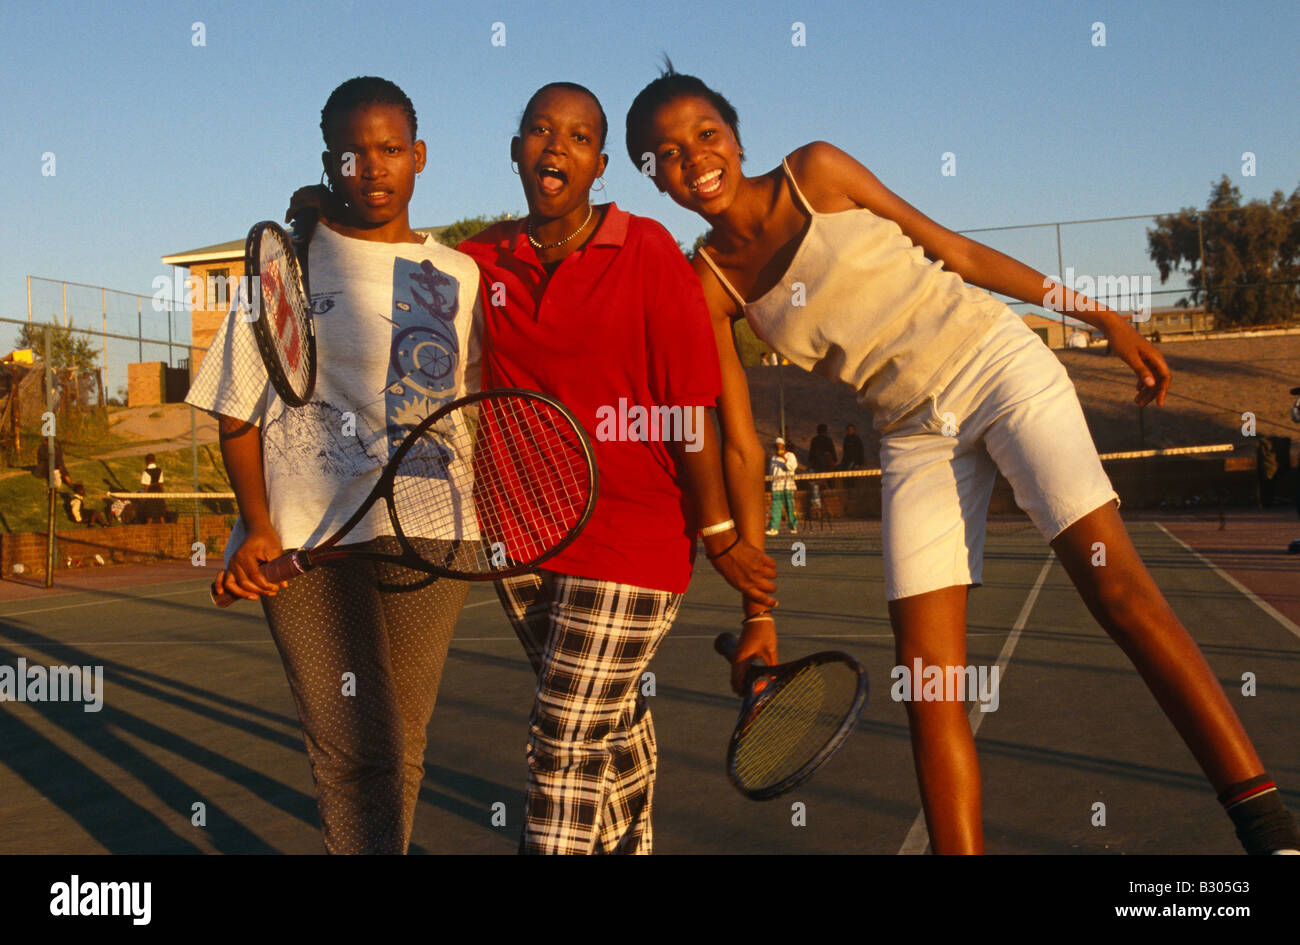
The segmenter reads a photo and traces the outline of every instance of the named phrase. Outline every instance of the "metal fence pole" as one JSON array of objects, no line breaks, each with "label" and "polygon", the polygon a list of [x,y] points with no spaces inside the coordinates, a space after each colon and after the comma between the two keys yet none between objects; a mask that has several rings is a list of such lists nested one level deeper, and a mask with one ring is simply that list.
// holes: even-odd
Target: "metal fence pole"
[{"label": "metal fence pole", "polygon": [[[56,448],[55,424],[51,424],[49,433],[46,440],[48,502],[45,588],[53,587],[53,575],[56,558],[56,538],[55,534],[57,490],[55,480],[58,464],[58,456]],[[44,330],[44,370],[46,390],[46,404],[48,413],[54,413],[54,396],[52,363],[52,329],[47,325]]]},{"label": "metal fence pole", "polygon": [[[192,463],[193,492],[199,493],[198,451],[196,416],[196,408],[190,404]],[[196,498],[193,504],[194,542],[201,542],[200,527],[200,500]]]},{"label": "metal fence pole", "polygon": [[[99,399],[101,407],[106,404],[106,393],[104,389],[104,381],[108,374],[107,343],[105,338],[101,351],[102,373],[99,379]],[[102,332],[107,335],[107,323],[106,290],[101,286],[101,312]]]},{"label": "metal fence pole", "polygon": [[786,429],[785,406],[783,372],[784,359],[777,353],[779,390],[779,431],[778,436],[784,439],[786,436]]},{"label": "metal fence pole", "polygon": [[1209,303],[1208,294],[1206,286],[1206,265],[1204,248],[1203,229],[1203,214],[1197,213],[1198,235],[1198,247],[1200,267],[1202,298],[1202,304],[1207,315],[1209,314]]},{"label": "metal fence pole", "polygon": [[[1063,264],[1063,260],[1061,234],[1061,224],[1057,221],[1055,229],[1058,259],[1058,270],[1062,284],[1065,282],[1065,272]],[[1061,312],[1062,334],[1062,347],[1064,347],[1066,342],[1066,320],[1065,311]],[[1074,289],[1072,285],[1067,288]]]}]

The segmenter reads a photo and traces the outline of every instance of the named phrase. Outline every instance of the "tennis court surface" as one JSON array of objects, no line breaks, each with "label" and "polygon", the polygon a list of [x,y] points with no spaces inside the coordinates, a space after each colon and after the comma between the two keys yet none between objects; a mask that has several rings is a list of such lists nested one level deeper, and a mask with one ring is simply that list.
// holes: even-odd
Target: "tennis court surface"
[{"label": "tennis court surface", "polygon": [[[0,853],[320,853],[310,774],[284,674],[258,607],[244,603],[222,612],[209,605],[206,588],[213,572],[180,564],[76,572],[54,593],[0,581],[0,665],[102,666],[102,708],[92,713],[82,701],[0,703]],[[1192,759],[1121,652],[1092,621],[1048,548],[1024,518],[991,523],[983,588],[971,593],[968,663],[1002,668],[996,711],[973,710],[982,765],[987,848],[992,853],[1239,853],[1231,827]],[[839,522],[833,529],[768,540],[781,571],[783,659],[825,649],[845,649],[865,665],[873,688],[859,727],[841,752],[810,782],[774,802],[747,802],[725,780],[722,754],[738,708],[712,638],[737,626],[736,597],[702,560],[677,624],[652,664],[660,769],[654,806],[657,853],[824,852],[891,854],[926,850],[904,708],[890,697],[893,648],[883,597],[878,523]],[[1217,518],[1128,518],[1136,544],[1173,606],[1198,641],[1293,810],[1300,809],[1300,627],[1300,556],[1285,555],[1286,543],[1300,534],[1294,513],[1229,513],[1222,532]],[[515,853],[525,777],[523,746],[532,689],[531,673],[489,585],[474,586],[460,623],[432,723],[412,852]],[[793,541],[804,542],[806,563],[791,565]],[[1254,674],[1255,695],[1243,695],[1243,674]]]}]

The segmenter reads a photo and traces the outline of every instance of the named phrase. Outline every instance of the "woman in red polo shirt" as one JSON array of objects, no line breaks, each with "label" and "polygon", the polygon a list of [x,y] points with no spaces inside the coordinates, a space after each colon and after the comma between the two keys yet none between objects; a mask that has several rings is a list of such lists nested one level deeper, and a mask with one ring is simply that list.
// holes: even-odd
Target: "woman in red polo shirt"
[{"label": "woman in red polo shirt", "polygon": [[498,582],[498,591],[538,677],[527,748],[529,770],[522,851],[540,853],[649,853],[656,749],[650,713],[641,691],[642,675],[676,614],[691,574],[696,532],[713,564],[746,598],[747,621],[769,620],[776,565],[762,553],[762,521],[731,522],[712,411],[721,387],[713,330],[698,280],[675,241],[659,224],[609,205],[591,206],[590,189],[605,168],[606,115],[593,94],[579,85],[553,82],[532,95],[511,148],[530,211],[524,220],[498,223],[457,247],[480,263],[486,293],[483,386],[539,389],[565,402],[592,436],[599,470],[599,497],[592,519],[575,542],[536,574]]}]

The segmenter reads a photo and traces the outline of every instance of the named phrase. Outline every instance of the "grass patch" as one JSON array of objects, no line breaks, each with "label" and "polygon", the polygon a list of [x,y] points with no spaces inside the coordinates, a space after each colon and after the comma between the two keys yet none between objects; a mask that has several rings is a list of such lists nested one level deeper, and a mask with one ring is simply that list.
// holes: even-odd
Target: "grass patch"
[{"label": "grass patch", "polygon": [[[146,464],[143,455],[108,459],[85,459],[80,444],[64,441],[65,464],[73,480],[85,486],[88,506],[101,510],[104,491],[138,492],[143,490],[139,480]],[[6,532],[44,531],[47,514],[47,486],[29,472],[0,479],[0,529]],[[193,455],[189,446],[181,449],[155,453],[155,457],[164,474],[164,491],[195,491],[193,481]],[[198,491],[230,492],[230,486],[217,451],[201,447],[198,453]],[[61,491],[56,517],[58,531],[78,528],[67,516],[65,501],[72,493],[66,488]],[[201,505],[204,514],[216,514],[232,511],[232,502],[203,501]],[[186,516],[192,508],[192,502],[172,502],[169,509]],[[114,444],[99,445],[95,452],[107,452]],[[35,446],[31,446],[32,457],[26,465],[34,465]]]}]

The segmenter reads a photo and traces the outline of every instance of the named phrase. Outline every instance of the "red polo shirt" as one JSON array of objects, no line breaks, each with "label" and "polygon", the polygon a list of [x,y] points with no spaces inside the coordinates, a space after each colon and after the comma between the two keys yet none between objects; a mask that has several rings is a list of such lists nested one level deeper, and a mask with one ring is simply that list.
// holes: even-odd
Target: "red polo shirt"
[{"label": "red polo shirt", "polygon": [[532,389],[553,395],[571,409],[592,439],[599,471],[599,493],[593,517],[573,544],[543,566],[546,570],[681,593],[689,584],[694,547],[695,517],[678,483],[678,468],[666,440],[694,430],[680,425],[654,436],[648,425],[635,423],[640,405],[643,418],[650,408],[715,406],[721,385],[715,339],[699,281],[671,235],[656,221],[628,214],[611,203],[598,230],[584,246],[568,255],[548,279],[520,221],[498,223],[457,247],[478,261],[482,273],[485,324],[483,386]]}]

